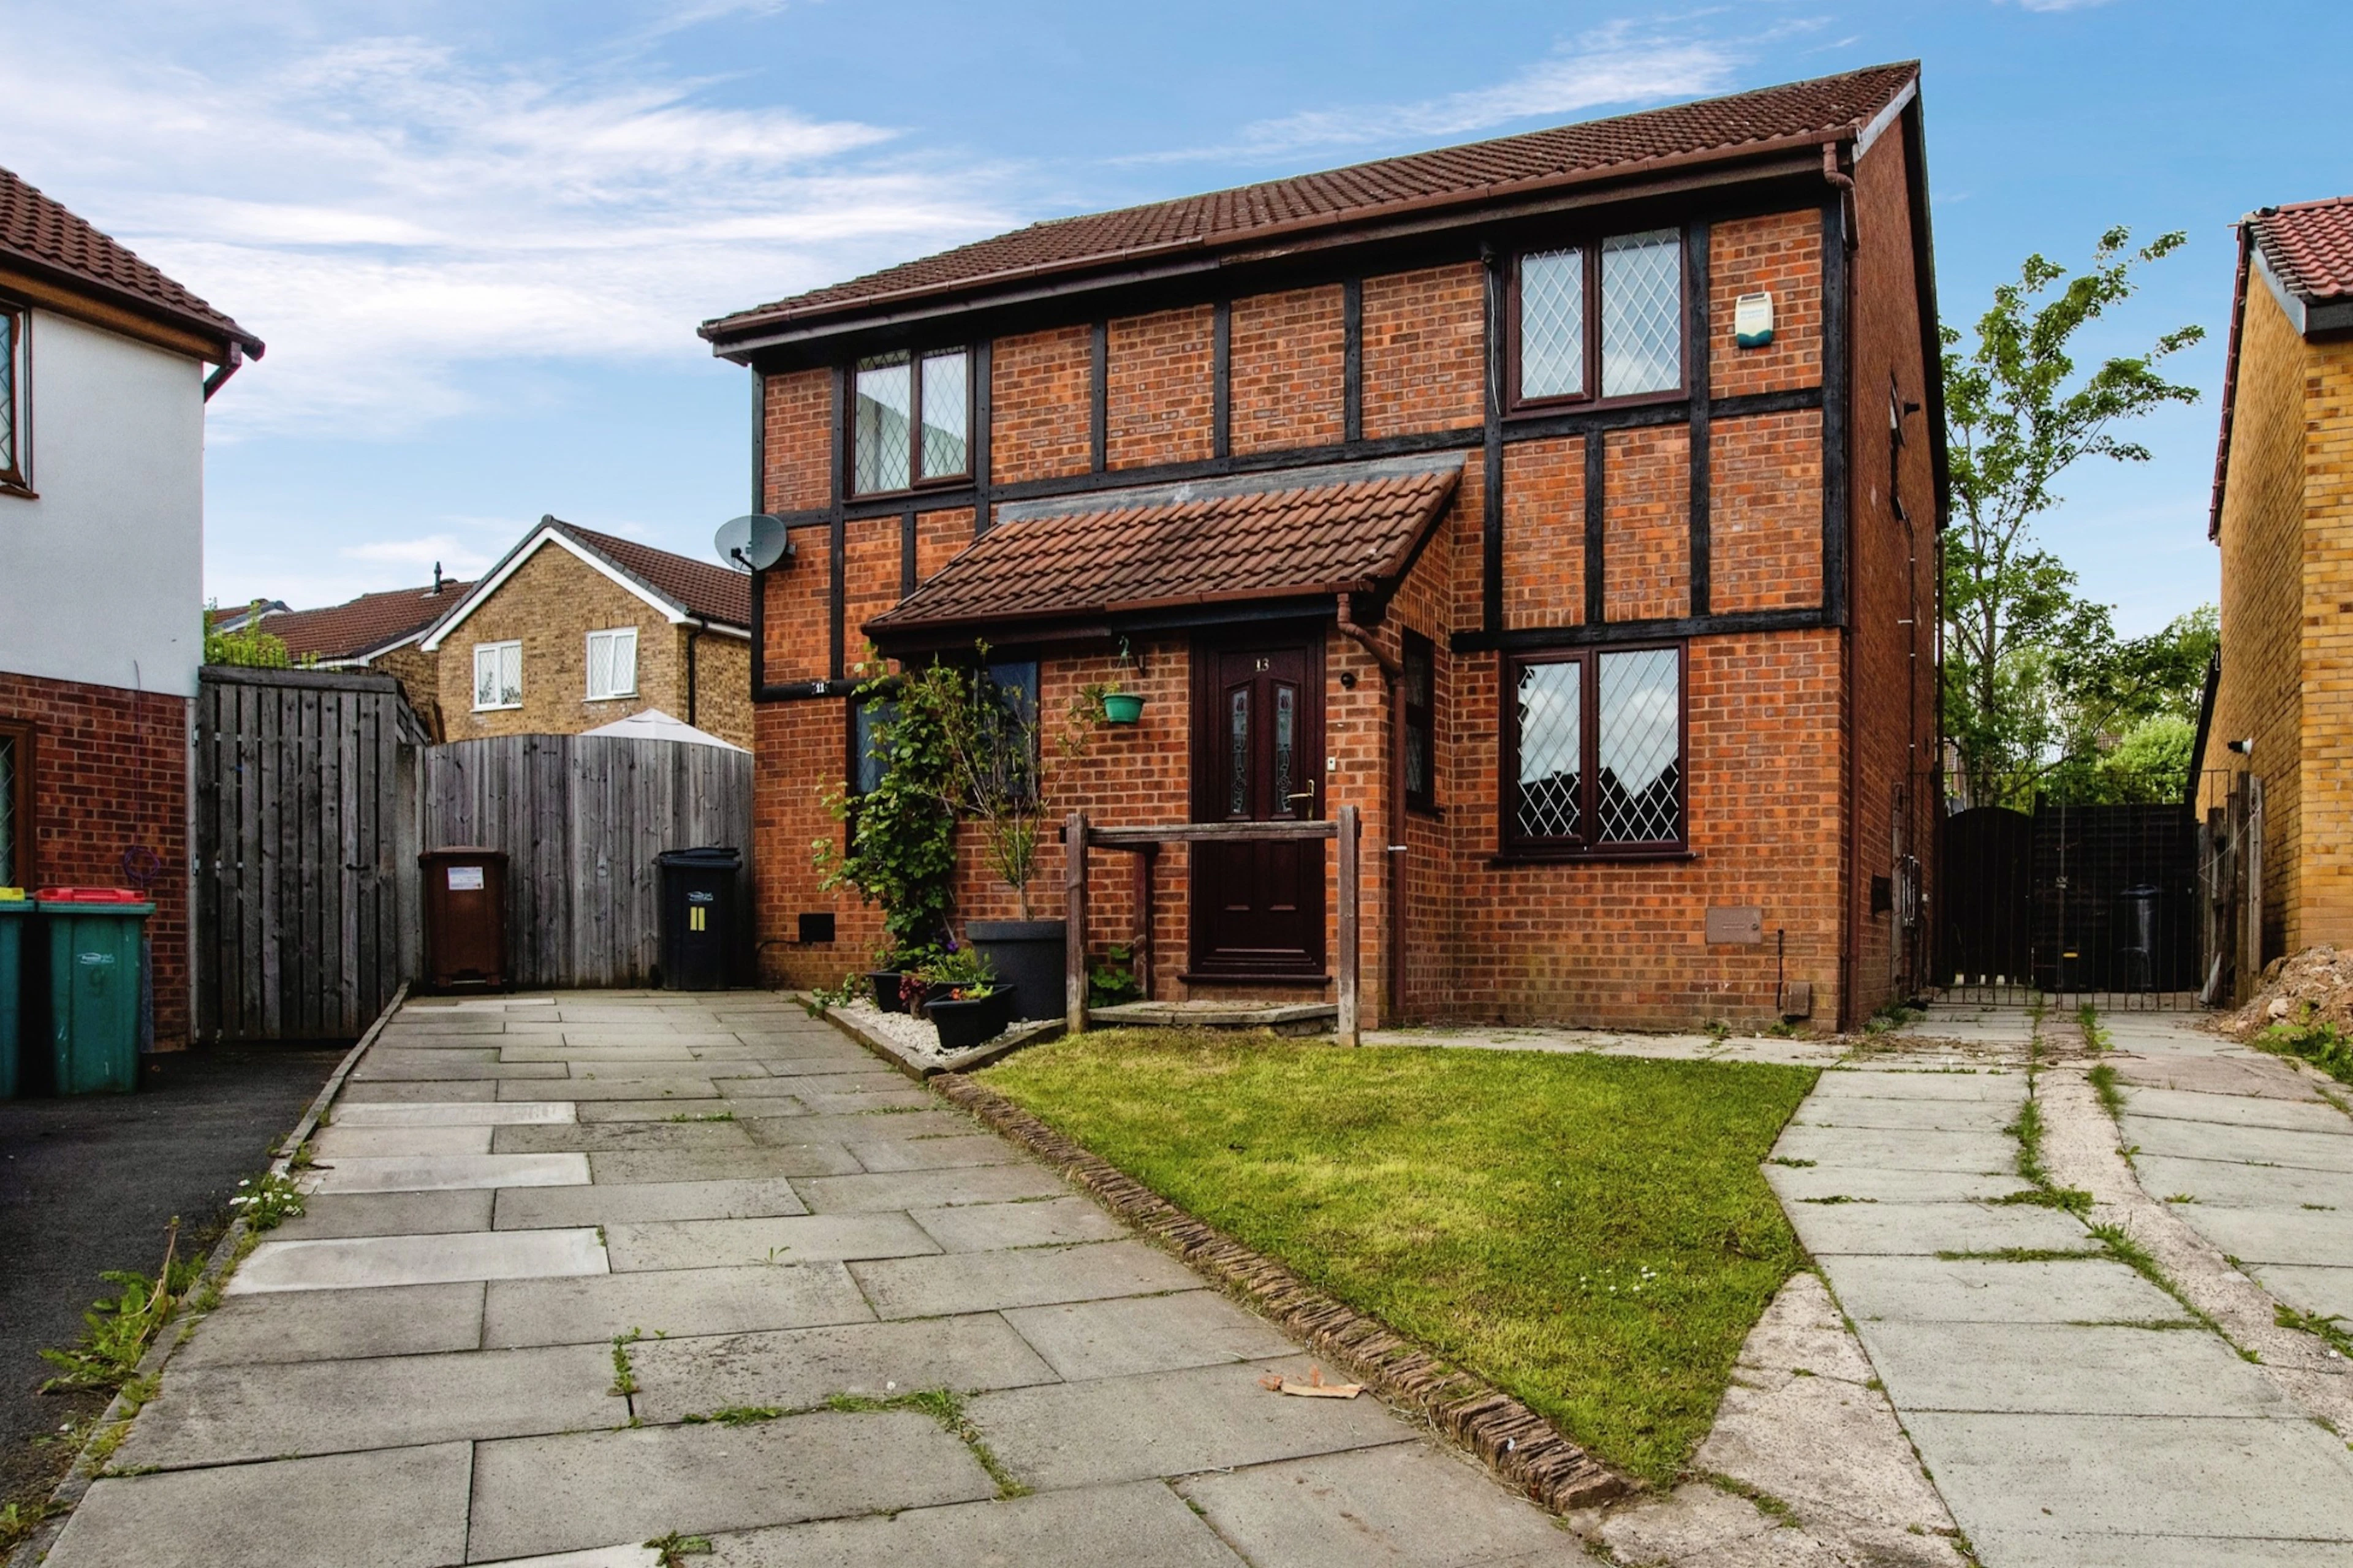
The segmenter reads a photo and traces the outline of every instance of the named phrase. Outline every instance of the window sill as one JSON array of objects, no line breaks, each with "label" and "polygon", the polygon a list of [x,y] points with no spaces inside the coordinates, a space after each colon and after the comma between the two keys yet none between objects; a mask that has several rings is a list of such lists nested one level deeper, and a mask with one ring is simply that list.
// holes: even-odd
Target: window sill
[{"label": "window sill", "polygon": [[847,500],[860,502],[895,499],[916,500],[932,493],[970,487],[974,482],[973,475],[968,472],[954,475],[929,477],[912,486],[896,489],[870,491],[850,491]]},{"label": "window sill", "polygon": [[1445,819],[1446,813],[1443,807],[1434,803],[1419,803],[1409,800],[1406,805],[1406,810],[1409,816],[1441,822]]},{"label": "window sill", "polygon": [[636,691],[632,691],[602,695],[591,695],[584,699],[584,705],[590,705],[635,700],[638,695]]},{"label": "window sill", "polygon": [[29,486],[12,479],[0,478],[0,495],[30,500],[40,500],[38,493]]},{"label": "window sill", "polygon": [[1534,419],[1573,413],[1605,412],[1626,408],[1669,405],[1688,400],[1691,395],[1687,387],[1680,386],[1670,390],[1622,395],[1606,397],[1572,396],[1513,402],[1504,410],[1505,423],[1519,419]]},{"label": "window sill", "polygon": [[512,711],[520,710],[524,705],[520,702],[487,705],[477,705],[470,710],[477,713]]},{"label": "window sill", "polygon": [[1591,850],[1569,851],[1514,851],[1493,856],[1485,862],[1490,868],[1505,868],[1526,866],[1571,866],[1592,863],[1626,863],[1630,862],[1679,863],[1697,860],[1697,853],[1687,848],[1608,847]]}]

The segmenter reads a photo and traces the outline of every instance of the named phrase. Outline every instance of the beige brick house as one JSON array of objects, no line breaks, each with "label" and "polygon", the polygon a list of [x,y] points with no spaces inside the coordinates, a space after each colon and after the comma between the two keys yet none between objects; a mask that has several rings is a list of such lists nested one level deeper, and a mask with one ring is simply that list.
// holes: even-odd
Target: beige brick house
[{"label": "beige brick house", "polygon": [[434,659],[444,737],[450,741],[508,733],[578,733],[654,709],[742,746],[751,744],[749,578],[723,567],[580,528],[548,515],[439,620],[417,647]]},{"label": "beige brick house", "polygon": [[[2318,943],[2353,944],[2353,196],[2262,209],[2244,219],[2209,534],[2221,548],[2221,660],[2200,767],[2260,774],[2265,798],[2263,957],[2267,960]],[[2220,796],[2211,773],[2206,795]]]}]

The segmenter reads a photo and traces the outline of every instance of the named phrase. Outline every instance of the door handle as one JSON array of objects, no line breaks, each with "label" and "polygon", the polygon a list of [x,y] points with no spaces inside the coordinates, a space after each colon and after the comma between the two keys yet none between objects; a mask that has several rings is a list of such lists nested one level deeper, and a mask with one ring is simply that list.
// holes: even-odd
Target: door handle
[{"label": "door handle", "polygon": [[1305,800],[1311,800],[1314,798],[1315,792],[1312,788],[1305,791],[1293,793],[1284,797],[1286,803],[1293,801]]}]

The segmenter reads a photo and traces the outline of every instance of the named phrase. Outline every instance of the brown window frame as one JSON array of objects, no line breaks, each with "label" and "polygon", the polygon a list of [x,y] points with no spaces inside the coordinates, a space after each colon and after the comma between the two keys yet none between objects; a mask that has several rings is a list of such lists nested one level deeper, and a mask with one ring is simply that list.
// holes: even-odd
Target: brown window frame
[{"label": "brown window frame", "polygon": [[32,492],[27,449],[26,383],[30,379],[29,310],[10,300],[0,297],[0,319],[5,319],[11,326],[5,336],[5,352],[0,354],[0,411],[12,436],[6,462],[0,465],[0,493],[31,496]]},{"label": "brown window frame", "polygon": [[[1677,402],[1689,396],[1692,368],[1692,307],[1688,258],[1683,249],[1688,238],[1678,225],[1662,225],[1655,228],[1610,229],[1563,236],[1543,244],[1525,247],[1512,254],[1507,288],[1507,324],[1505,349],[1505,413],[1536,415],[1588,407],[1610,408]],[[1676,386],[1670,390],[1601,396],[1601,255],[1604,243],[1621,235],[1656,232],[1672,228],[1677,235],[1680,371]],[[1583,326],[1584,389],[1580,393],[1522,396],[1522,274],[1526,258],[1569,248],[1578,249],[1582,267],[1585,306]]]},{"label": "brown window frame", "polygon": [[[1690,858],[1689,653],[1687,641],[1667,640],[1616,643],[1521,651],[1501,654],[1499,687],[1498,858],[1506,861]],[[1676,801],[1679,835],[1672,840],[1605,840],[1525,836],[1518,831],[1520,738],[1517,691],[1520,669],[1530,665],[1576,663],[1583,668],[1579,678],[1580,740],[1578,813],[1580,823],[1599,826],[1599,660],[1609,655],[1672,650],[1677,655],[1677,760]]]},{"label": "brown window frame", "polygon": [[[1419,732],[1422,737],[1425,776],[1421,789],[1413,788],[1409,773],[1405,773],[1404,804],[1409,810],[1434,816],[1438,814],[1436,782],[1438,764],[1436,719],[1439,700],[1435,644],[1431,638],[1409,628],[1401,632],[1401,661],[1405,674],[1401,705],[1404,727],[1409,733]],[[1411,672],[1418,658],[1428,671],[1430,700],[1426,706],[1414,702]]]},{"label": "brown window frame", "polygon": [[37,727],[29,721],[0,720],[0,739],[16,742],[16,756],[12,782],[14,795],[11,811],[13,885],[31,889],[37,882],[34,861],[37,840],[35,826],[38,742]]},{"label": "brown window frame", "polygon": [[[897,349],[853,358],[848,366],[848,394],[843,438],[848,444],[847,485],[851,500],[913,494],[969,482],[973,479],[974,432],[976,406],[974,376],[977,356],[970,345],[954,344],[923,349]],[[894,489],[859,489],[857,378],[866,360],[886,360],[903,355],[909,372],[910,395],[908,471],[911,483]],[[965,360],[965,460],[963,468],[951,473],[929,474],[923,473],[923,363],[928,359],[956,357]]]}]

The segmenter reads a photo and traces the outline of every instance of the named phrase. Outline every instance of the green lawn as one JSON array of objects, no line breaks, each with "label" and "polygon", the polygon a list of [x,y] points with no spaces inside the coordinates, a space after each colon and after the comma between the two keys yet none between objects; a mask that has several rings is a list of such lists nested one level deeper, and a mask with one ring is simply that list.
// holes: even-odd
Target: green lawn
[{"label": "green lawn", "polygon": [[980,1075],[983,1080],[1205,1221],[1285,1263],[1314,1284],[1510,1391],[1601,1458],[1655,1484],[1669,1482],[1708,1428],[1743,1338],[1803,1255],[1757,1167],[1817,1075],[1810,1068],[1457,1049],[1342,1048],[1329,1043],[1185,1031],[1111,1030],[1030,1049]]}]

